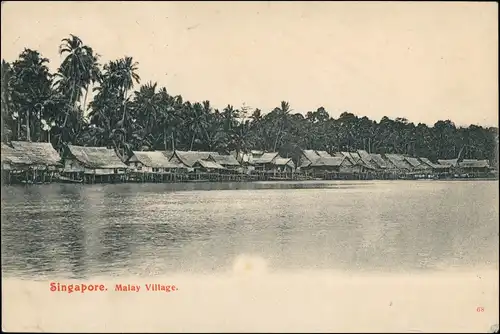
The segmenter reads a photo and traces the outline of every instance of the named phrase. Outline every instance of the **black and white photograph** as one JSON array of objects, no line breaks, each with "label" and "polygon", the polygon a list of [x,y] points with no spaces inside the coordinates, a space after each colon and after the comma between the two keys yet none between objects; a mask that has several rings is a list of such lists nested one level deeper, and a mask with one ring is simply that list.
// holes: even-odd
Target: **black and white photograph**
[{"label": "black and white photograph", "polygon": [[1,225],[2,331],[14,332],[161,333],[176,332],[499,333],[499,271],[498,2],[316,1],[2,1],[1,8]]}]

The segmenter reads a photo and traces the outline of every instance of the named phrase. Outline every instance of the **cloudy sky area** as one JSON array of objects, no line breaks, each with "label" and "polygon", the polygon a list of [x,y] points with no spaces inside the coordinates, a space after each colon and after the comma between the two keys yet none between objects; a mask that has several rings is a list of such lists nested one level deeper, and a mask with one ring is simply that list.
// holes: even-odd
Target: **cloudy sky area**
[{"label": "cloudy sky area", "polygon": [[139,62],[139,73],[143,82],[156,81],[174,95],[180,94],[189,101],[210,100],[214,107],[222,108],[229,103],[239,108],[242,104],[268,112],[283,100],[289,101],[294,111],[304,113],[322,106],[336,119],[344,110],[379,121],[385,115],[392,118],[404,117],[416,123],[421,122],[431,125],[439,119],[450,119],[458,125],[477,124],[496,127],[498,121],[498,7],[496,3],[377,3],[309,2],[86,2],[2,2],[1,43],[2,58],[12,62],[25,47],[36,49],[51,60],[51,69],[55,70],[62,60],[57,51],[61,40],[71,33],[78,36],[102,56],[101,63],[129,55]]}]

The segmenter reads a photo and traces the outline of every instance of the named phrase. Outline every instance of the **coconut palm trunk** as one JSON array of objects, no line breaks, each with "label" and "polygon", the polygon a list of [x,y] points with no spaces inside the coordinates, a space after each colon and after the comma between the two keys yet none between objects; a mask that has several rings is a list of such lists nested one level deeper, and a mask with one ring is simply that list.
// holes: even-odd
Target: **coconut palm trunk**
[{"label": "coconut palm trunk", "polygon": [[29,109],[26,109],[26,121],[27,137],[27,141],[31,141],[30,136],[30,124],[29,113]]}]

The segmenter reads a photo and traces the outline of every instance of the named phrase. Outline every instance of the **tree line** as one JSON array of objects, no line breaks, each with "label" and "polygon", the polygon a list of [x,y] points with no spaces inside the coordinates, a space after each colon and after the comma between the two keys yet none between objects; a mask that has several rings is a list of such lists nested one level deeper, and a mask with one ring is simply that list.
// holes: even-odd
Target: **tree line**
[{"label": "tree line", "polygon": [[451,120],[439,120],[431,127],[421,123],[416,125],[404,118],[383,117],[379,122],[347,112],[334,120],[323,107],[302,113],[293,110],[288,102],[282,101],[275,109],[266,111],[228,105],[221,110],[212,107],[209,100],[194,102],[184,100],[181,95],[170,95],[166,88],[152,82],[142,83],[138,71],[138,63],[128,56],[100,65],[100,56],[77,36],[71,35],[61,41],[59,52],[63,60],[56,72],[52,74],[48,67],[49,59],[43,57],[38,51],[26,48],[13,62],[1,61],[1,87],[2,141],[19,140],[50,142],[59,150],[66,144],[114,147],[120,156],[127,156],[131,150],[175,150],[232,151],[243,152],[253,149],[287,153],[302,149],[312,149],[333,152],[363,149],[373,153],[397,153],[430,158],[431,160],[456,158],[460,153],[464,158],[487,159],[497,163],[498,128],[477,126],[457,127]]}]

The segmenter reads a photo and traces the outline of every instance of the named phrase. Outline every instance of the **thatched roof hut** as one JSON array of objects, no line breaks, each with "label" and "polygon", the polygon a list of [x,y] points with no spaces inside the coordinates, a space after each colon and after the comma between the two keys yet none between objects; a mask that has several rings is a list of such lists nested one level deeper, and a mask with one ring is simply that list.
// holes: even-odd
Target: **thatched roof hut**
[{"label": "thatched roof hut", "polygon": [[284,158],[278,157],[274,160],[273,164],[280,167],[284,167],[287,166],[293,169],[295,168],[295,164],[291,158]]},{"label": "thatched roof hut", "polygon": [[378,169],[377,165],[374,163],[371,156],[367,151],[363,150],[359,150],[356,152],[362,162],[363,165],[367,168],[375,170]]},{"label": "thatched roof hut", "polygon": [[458,165],[458,159],[438,159],[438,163],[441,165],[448,167],[457,167]]},{"label": "thatched roof hut", "polygon": [[187,167],[192,168],[198,160],[209,160],[211,155],[218,155],[218,153],[216,152],[191,151],[181,151],[175,150],[170,160],[176,163],[180,163]]},{"label": "thatched roof hut", "polygon": [[422,171],[429,170],[432,168],[430,166],[424,163],[417,158],[413,157],[405,157],[405,161],[409,164],[410,164],[412,168],[418,171]]},{"label": "thatched roof hut", "polygon": [[67,145],[67,152],[64,159],[75,159],[82,165],[86,168],[93,169],[124,169],[128,167],[122,162],[113,149],[109,149],[105,147],[87,147],[71,145]]},{"label": "thatched roof hut", "polygon": [[225,167],[213,161],[209,160],[198,159],[193,165],[194,168],[199,167],[210,170],[223,170],[226,168]]},{"label": "thatched roof hut", "polygon": [[381,154],[375,154],[371,153],[370,155],[372,164],[378,168],[381,169],[390,169],[391,167],[391,166],[387,161],[382,158]]},{"label": "thatched roof hut", "polygon": [[404,156],[399,154],[385,154],[386,158],[397,168],[395,169],[410,171],[414,168],[406,161]]},{"label": "thatched roof hut", "polygon": [[307,167],[321,157],[320,156],[315,150],[302,150],[302,158],[300,163],[300,167]]},{"label": "thatched roof hut", "polygon": [[11,144],[13,149],[21,156],[21,155],[25,157],[30,161],[30,165],[34,165],[51,166],[56,167],[61,165],[61,158],[60,156],[50,143],[32,142],[16,141],[12,141]]},{"label": "thatched roof hut", "polygon": [[344,157],[332,157],[330,158],[320,158],[311,164],[311,167],[320,167],[324,166],[331,167],[340,167],[346,158]]},{"label": "thatched roof hut", "polygon": [[0,156],[2,164],[2,169],[8,170],[15,166],[21,167],[22,166],[28,166],[32,164],[32,162],[29,157],[25,155],[21,152],[16,150],[12,147],[4,143],[1,143],[1,152]]},{"label": "thatched roof hut", "polygon": [[450,169],[450,165],[443,165],[434,163],[428,159],[426,158],[419,158],[420,162],[421,160],[423,165],[424,164],[428,166],[434,170],[441,171],[445,171],[449,169]]},{"label": "thatched roof hut", "polygon": [[165,152],[159,151],[133,151],[133,155],[129,158],[127,162],[139,162],[143,165],[147,167],[158,168],[168,168],[172,169],[181,168],[181,166],[169,160],[165,154]]},{"label": "thatched roof hut", "polygon": [[309,167],[314,163],[320,159],[323,158],[327,159],[329,158],[333,158],[333,156],[329,154],[329,153],[325,151],[307,150],[302,150],[301,153],[301,157],[299,160],[299,168],[304,168]]},{"label": "thatched roof hut", "polygon": [[210,158],[210,159],[222,166],[231,168],[232,167],[238,167],[241,165],[233,155],[211,154]]},{"label": "thatched roof hut", "polygon": [[488,160],[481,160],[469,159],[465,159],[459,163],[459,167],[464,168],[484,169],[488,168],[490,167],[489,162]]},{"label": "thatched roof hut", "polygon": [[352,155],[351,152],[347,152],[343,151],[344,152],[340,152],[342,156],[346,158],[352,165],[356,164],[360,159],[359,155]]},{"label": "thatched roof hut", "polygon": [[278,152],[268,152],[264,153],[258,158],[253,159],[253,164],[271,164],[278,156]]}]

